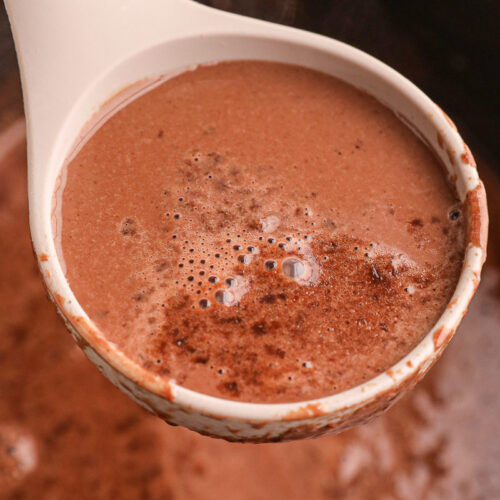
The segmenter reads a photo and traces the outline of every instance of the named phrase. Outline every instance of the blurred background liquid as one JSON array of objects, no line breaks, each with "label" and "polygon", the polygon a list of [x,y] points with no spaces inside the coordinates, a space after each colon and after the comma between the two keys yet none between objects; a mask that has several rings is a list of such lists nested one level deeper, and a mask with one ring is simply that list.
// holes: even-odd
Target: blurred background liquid
[{"label": "blurred background liquid", "polygon": [[454,120],[473,151],[487,189],[491,219],[489,253],[480,289],[456,338],[420,385],[386,414],[368,424],[336,436],[304,442],[262,445],[232,444],[200,436],[185,429],[171,427],[142,410],[101,376],[75,345],[45,295],[31,251],[27,217],[25,144],[21,94],[14,50],[5,12],[0,6],[0,499],[278,499],[487,500],[500,498],[500,362],[500,273],[499,248],[500,200],[498,140],[498,76],[500,4],[492,1],[403,2],[374,0],[206,0],[211,6],[323,33],[359,47],[399,70],[439,103]]}]

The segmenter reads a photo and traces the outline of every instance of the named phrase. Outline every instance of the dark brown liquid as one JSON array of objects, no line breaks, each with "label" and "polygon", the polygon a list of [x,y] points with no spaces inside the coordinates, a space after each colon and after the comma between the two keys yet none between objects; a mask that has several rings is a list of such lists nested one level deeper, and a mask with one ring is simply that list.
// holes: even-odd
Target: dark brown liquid
[{"label": "dark brown liquid", "polygon": [[62,202],[61,246],[68,280],[83,308],[107,337],[143,366],[191,389],[227,398],[263,402],[303,400],[323,396],[357,385],[391,366],[409,352],[439,318],[455,287],[463,258],[464,244],[461,209],[431,152],[387,109],[371,97],[331,77],[298,67],[258,62],[233,62],[198,68],[170,80],[122,108],[93,135],[67,167]]}]

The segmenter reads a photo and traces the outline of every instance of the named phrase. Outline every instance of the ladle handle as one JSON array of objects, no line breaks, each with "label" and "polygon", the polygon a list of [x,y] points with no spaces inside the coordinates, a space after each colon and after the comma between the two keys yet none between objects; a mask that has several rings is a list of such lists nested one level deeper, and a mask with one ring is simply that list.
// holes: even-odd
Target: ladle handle
[{"label": "ladle handle", "polygon": [[4,0],[12,27],[21,74],[27,123],[28,153],[30,169],[46,164],[50,159],[51,148],[69,110],[92,82],[107,70],[131,55],[157,43],[199,30],[221,13],[215,10],[187,0]]}]

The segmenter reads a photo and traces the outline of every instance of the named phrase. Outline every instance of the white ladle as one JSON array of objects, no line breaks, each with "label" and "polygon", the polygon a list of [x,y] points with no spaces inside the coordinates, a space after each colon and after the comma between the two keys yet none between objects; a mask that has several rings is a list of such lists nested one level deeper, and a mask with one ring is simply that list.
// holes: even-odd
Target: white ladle
[{"label": "white ladle", "polygon": [[[337,432],[369,418],[385,409],[423,376],[452,337],[476,288],[485,254],[487,215],[484,192],[471,155],[452,124],[436,105],[406,79],[379,61],[349,46],[322,36],[218,11],[187,0],[5,0],[14,35],[22,77],[28,138],[30,224],[34,248],[47,287],[72,334],[88,356],[108,378],[141,405],[171,423],[185,426],[202,433],[239,441],[273,441],[302,438]],[[441,158],[456,186],[459,196],[468,206],[469,241],[464,268],[456,291],[449,306],[435,326],[417,347],[390,370],[359,386],[341,393],[313,401],[285,404],[253,404],[225,400],[197,393],[150,374],[128,359],[105,339],[78,304],[66,280],[56,253],[51,226],[52,199],[58,175],[65,159],[85,124],[106,100],[129,84],[197,64],[229,59],[259,59],[298,64],[334,75],[375,96],[405,120]]]}]

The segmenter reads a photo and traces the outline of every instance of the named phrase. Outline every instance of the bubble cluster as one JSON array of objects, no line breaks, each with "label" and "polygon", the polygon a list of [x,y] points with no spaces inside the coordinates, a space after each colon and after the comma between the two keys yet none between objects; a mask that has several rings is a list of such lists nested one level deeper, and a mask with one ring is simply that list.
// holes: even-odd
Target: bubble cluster
[{"label": "bubble cluster", "polygon": [[228,306],[235,305],[245,296],[248,282],[256,279],[260,272],[277,273],[287,279],[295,280],[299,285],[310,284],[319,278],[319,267],[310,245],[313,240],[313,235],[303,231],[304,220],[314,219],[314,212],[310,205],[298,209],[292,206],[281,213],[269,213],[253,222],[253,212],[256,201],[251,202],[246,213],[240,209],[237,217],[233,209],[222,206],[219,192],[234,194],[244,186],[256,186],[251,189],[245,188],[249,194],[260,200],[258,206],[265,211],[268,200],[260,194],[268,189],[263,182],[256,183],[254,179],[238,179],[238,171],[224,164],[224,158],[218,153],[204,153],[196,150],[185,159],[190,168],[186,175],[187,180],[195,178],[192,171],[197,172],[195,185],[187,184],[173,192],[165,191],[172,203],[164,209],[165,218],[171,221],[169,226],[170,237],[177,256],[175,282],[183,291],[197,297],[193,306],[200,310],[211,310],[218,305]]},{"label": "bubble cluster", "polygon": [[[249,231],[238,227],[236,231],[227,232],[223,243],[213,237],[201,236],[195,243],[191,242],[192,237],[184,241],[177,268],[180,275],[176,281],[192,293],[203,297],[196,302],[199,309],[210,309],[216,304],[227,305],[236,305],[246,292],[233,293],[229,290],[239,286],[238,274],[256,276],[262,271],[278,271],[283,277],[294,280],[301,285],[318,277],[311,269],[318,267],[308,242],[307,235],[282,236],[278,237],[271,236],[263,238],[259,231]],[[181,234],[182,228],[178,227],[176,231]],[[197,275],[201,281],[195,280]],[[187,257],[191,254],[192,258]]]}]

